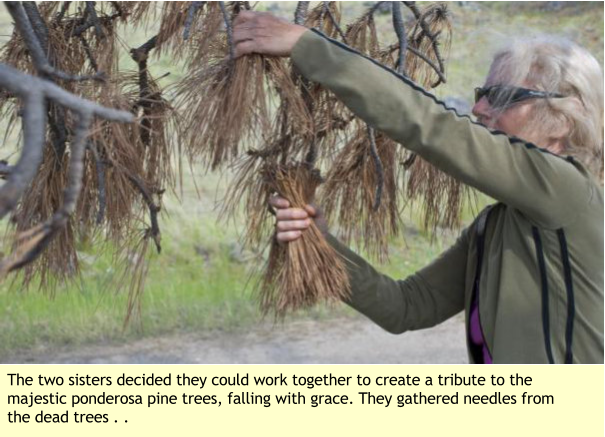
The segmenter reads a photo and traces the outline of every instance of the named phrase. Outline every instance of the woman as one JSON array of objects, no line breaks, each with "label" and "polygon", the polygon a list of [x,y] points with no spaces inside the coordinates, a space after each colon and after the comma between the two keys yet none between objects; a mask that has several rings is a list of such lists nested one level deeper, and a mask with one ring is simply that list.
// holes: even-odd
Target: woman
[{"label": "woman", "polygon": [[[268,14],[244,12],[235,20],[234,35],[237,56],[253,53],[290,57],[301,74],[329,89],[360,118],[452,176],[499,201],[482,212],[451,247],[435,261],[402,282],[384,276],[326,232],[327,240],[346,257],[352,288],[349,304],[392,333],[434,326],[464,309],[466,316],[469,359],[475,363],[603,363],[603,192],[601,187],[603,136],[603,80],[599,65],[587,52],[572,44],[536,42],[516,45],[496,55],[484,87],[476,89],[477,99],[473,112],[481,124],[459,115],[418,86],[347,47],[314,31],[282,21]],[[277,216],[277,239],[285,244],[297,239],[319,213],[309,206],[304,210],[291,208],[286,199],[276,198],[271,201]]]}]

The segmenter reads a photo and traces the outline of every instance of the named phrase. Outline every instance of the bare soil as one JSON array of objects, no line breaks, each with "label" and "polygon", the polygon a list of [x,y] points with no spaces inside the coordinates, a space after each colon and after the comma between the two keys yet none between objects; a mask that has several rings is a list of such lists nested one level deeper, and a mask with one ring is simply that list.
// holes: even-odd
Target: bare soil
[{"label": "bare soil", "polygon": [[389,334],[366,319],[359,317],[346,317],[329,321],[317,321],[311,320],[259,325],[246,331],[197,333],[165,336],[118,345],[93,345],[76,348],[44,349],[21,352],[9,358],[7,362],[18,363],[150,364],[188,364],[201,363],[206,364],[249,363],[262,364],[343,364],[358,363],[362,364],[437,363],[467,363],[463,318],[458,316],[434,328],[397,335]]}]

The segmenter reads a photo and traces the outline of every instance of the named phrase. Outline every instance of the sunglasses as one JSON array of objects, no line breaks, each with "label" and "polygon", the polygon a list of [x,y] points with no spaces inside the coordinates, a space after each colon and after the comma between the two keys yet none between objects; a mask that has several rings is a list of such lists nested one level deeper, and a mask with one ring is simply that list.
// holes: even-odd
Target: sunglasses
[{"label": "sunglasses", "polygon": [[492,107],[497,107],[502,108],[526,100],[536,98],[562,98],[567,96],[556,93],[549,93],[541,91],[511,86],[499,85],[495,85],[488,87],[479,87],[475,88],[475,103],[479,102],[484,96]]}]

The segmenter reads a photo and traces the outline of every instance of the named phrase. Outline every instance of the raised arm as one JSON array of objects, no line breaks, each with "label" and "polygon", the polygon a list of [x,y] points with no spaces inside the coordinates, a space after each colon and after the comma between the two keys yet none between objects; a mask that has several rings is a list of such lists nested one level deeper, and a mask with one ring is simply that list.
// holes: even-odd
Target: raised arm
[{"label": "raised arm", "polygon": [[331,90],[357,115],[373,127],[383,132],[437,167],[461,181],[522,212],[533,222],[545,228],[558,228],[570,223],[588,204],[592,191],[589,173],[577,162],[554,155],[522,140],[491,131],[467,117],[462,117],[413,82],[365,57],[352,49],[313,30],[290,24],[269,15],[247,12],[236,19],[235,36],[237,54],[258,53],[281,56],[290,55],[301,74]]},{"label": "raised arm", "polygon": [[575,161],[557,156],[517,138],[511,138],[501,133],[493,132],[465,116],[461,116],[410,80],[380,65],[349,48],[311,29],[302,35],[294,47],[291,56],[296,66],[303,75],[331,90],[357,115],[373,127],[389,136],[448,174],[500,201],[523,212],[531,220],[545,227],[558,228],[573,221],[577,213],[585,209],[590,198],[591,186],[588,173]]}]

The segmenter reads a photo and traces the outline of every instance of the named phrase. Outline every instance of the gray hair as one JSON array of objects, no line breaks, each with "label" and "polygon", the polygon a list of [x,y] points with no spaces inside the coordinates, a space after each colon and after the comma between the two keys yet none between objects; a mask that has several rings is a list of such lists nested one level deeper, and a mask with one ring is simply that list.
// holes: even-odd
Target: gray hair
[{"label": "gray hair", "polygon": [[554,37],[542,37],[516,41],[495,55],[490,74],[501,83],[527,87],[550,93],[561,93],[565,98],[535,99],[532,114],[526,126],[528,140],[535,135],[545,135],[565,129],[565,153],[572,156],[586,166],[589,171],[602,181],[603,177],[603,73],[597,60],[587,51],[571,41]]}]

